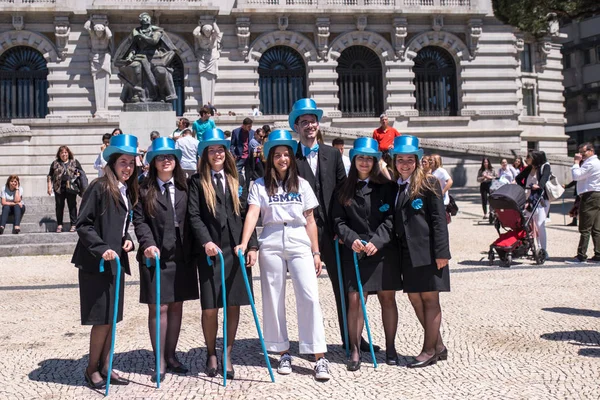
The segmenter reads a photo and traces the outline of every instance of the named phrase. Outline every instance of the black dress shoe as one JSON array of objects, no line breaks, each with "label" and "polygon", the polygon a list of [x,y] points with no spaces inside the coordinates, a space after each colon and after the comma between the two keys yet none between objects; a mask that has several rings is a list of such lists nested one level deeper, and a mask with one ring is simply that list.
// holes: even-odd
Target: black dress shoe
[{"label": "black dress shoe", "polygon": [[438,354],[435,354],[428,359],[421,361],[419,361],[416,359],[407,365],[408,368],[422,368],[436,363],[438,359]]},{"label": "black dress shoe", "polygon": [[[361,339],[360,348],[361,351],[364,352],[370,352],[370,349],[369,342],[364,340],[365,339]],[[379,352],[381,350],[380,346],[373,344],[373,349],[375,353]]]},{"label": "black dress shoe", "polygon": [[217,368],[209,368],[208,363],[209,363],[209,359],[207,357],[206,364],[206,369],[205,371],[207,376],[210,377],[216,377],[217,375]]},{"label": "black dress shoe", "polygon": [[[164,381],[166,374],[166,372],[164,372],[160,374],[160,382],[162,383]],[[151,382],[156,383],[156,373],[153,373],[151,377]]]},{"label": "black dress shoe", "polygon": [[[110,380],[110,384],[113,385],[127,385],[131,382],[129,380],[124,378],[118,377],[113,377],[111,376]],[[100,372],[100,374],[102,377],[102,378],[106,380],[107,379],[107,375],[106,375],[102,372]]]},{"label": "black dress shoe", "polygon": [[226,378],[230,380],[234,380],[235,378],[235,370],[233,369],[230,371],[226,371]]},{"label": "black dress shoe", "polygon": [[86,381],[90,388],[95,389],[101,389],[105,387],[106,385],[106,381],[103,379],[102,381],[95,383],[93,381],[87,371],[87,369],[86,368],[84,375]]},{"label": "black dress shoe", "polygon": [[182,364],[178,365],[180,366],[173,366],[167,365],[167,372],[174,373],[172,374],[184,375],[188,373],[190,371]]},{"label": "black dress shoe", "polygon": [[385,361],[387,365],[399,365],[399,361],[397,353],[390,354],[386,353],[386,356]]},{"label": "black dress shoe", "polygon": [[446,346],[442,351],[438,353],[438,358],[440,361],[447,360],[448,356],[448,350]]}]

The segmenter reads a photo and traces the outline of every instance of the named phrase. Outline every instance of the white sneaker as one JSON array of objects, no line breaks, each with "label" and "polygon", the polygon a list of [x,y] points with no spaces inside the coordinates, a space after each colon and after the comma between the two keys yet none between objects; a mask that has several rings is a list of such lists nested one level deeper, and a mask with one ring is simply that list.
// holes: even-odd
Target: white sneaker
[{"label": "white sneaker", "polygon": [[279,364],[277,370],[278,373],[282,375],[288,375],[292,373],[292,359],[289,353],[285,353],[280,357]]},{"label": "white sneaker", "polygon": [[317,361],[314,368],[315,375],[315,379],[319,381],[328,381],[331,377],[329,370],[329,361],[325,358],[323,357],[318,360]]}]

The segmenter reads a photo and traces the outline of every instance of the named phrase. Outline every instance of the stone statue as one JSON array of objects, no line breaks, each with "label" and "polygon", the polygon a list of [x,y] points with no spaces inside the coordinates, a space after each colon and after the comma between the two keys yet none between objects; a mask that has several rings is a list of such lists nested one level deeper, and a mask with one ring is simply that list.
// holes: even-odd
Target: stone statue
[{"label": "stone statue", "polygon": [[177,99],[172,76],[173,69],[169,66],[177,49],[162,28],[152,25],[150,15],[145,12],[139,15],[140,27],[135,28],[126,40],[121,49],[115,56],[115,66],[119,67],[119,77],[124,85],[121,97],[122,103],[155,102],[167,102]]},{"label": "stone statue", "polygon": [[94,22],[92,18],[84,23],[84,28],[90,33],[91,49],[89,56],[91,71],[94,83],[94,91],[96,107],[95,117],[105,117],[108,113],[108,104],[109,86],[111,74],[111,59],[112,33],[108,26],[108,20]]},{"label": "stone statue", "polygon": [[202,103],[205,104],[214,103],[214,97],[215,85],[218,74],[218,61],[220,57],[221,42],[223,35],[214,21],[212,25],[208,24],[200,25],[194,29],[193,34],[195,41],[195,52],[199,62],[199,71],[201,87]]}]

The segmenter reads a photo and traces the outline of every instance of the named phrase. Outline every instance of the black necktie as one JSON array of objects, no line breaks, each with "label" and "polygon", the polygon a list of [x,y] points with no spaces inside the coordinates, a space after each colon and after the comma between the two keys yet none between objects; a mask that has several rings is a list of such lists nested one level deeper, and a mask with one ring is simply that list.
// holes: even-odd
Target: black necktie
[{"label": "black necktie", "polygon": [[169,187],[173,184],[171,182],[167,182],[163,184],[164,191],[165,201],[167,205],[167,212],[165,220],[164,234],[162,244],[162,252],[170,252],[175,250],[176,244],[176,234],[175,227],[174,208],[171,199]]},{"label": "black necktie", "polygon": [[367,182],[365,181],[358,181],[356,187],[357,191],[361,191],[367,184]]},{"label": "black necktie", "polygon": [[405,195],[406,188],[408,184],[408,182],[399,185],[399,189],[398,196],[397,205],[398,207],[401,203],[402,205],[402,200]]},{"label": "black necktie", "polygon": [[223,200],[223,207],[222,212],[219,213],[220,220],[221,226],[224,226],[226,222],[226,214],[225,210],[226,208],[224,192],[224,188],[222,180],[223,177],[221,173],[216,173],[214,176],[216,180],[216,185],[218,192],[218,196],[222,196]]}]

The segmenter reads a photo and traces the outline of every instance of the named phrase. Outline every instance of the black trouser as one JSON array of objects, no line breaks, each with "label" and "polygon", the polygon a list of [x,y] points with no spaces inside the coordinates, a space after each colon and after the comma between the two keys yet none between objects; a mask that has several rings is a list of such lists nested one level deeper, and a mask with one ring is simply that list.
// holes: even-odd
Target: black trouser
[{"label": "black trouser", "polygon": [[580,196],[581,198],[579,213],[579,226],[580,238],[577,253],[578,259],[585,260],[587,257],[587,249],[591,235],[594,247],[594,257],[600,257],[600,192],[586,192]]},{"label": "black trouser", "polygon": [[77,195],[68,193],[64,190],[59,193],[55,193],[55,207],[56,213],[57,225],[63,225],[63,215],[64,211],[65,201],[66,200],[68,206],[69,212],[69,216],[71,225],[75,225],[77,218],[77,203],[76,201]]},{"label": "black trouser", "polygon": [[6,205],[2,207],[2,211],[0,221],[0,226],[5,227],[8,220],[9,215],[14,213],[14,221],[13,226],[20,226],[21,219],[23,214],[24,214],[26,209],[25,205],[21,206],[17,205]]},{"label": "black trouser", "polygon": [[481,182],[480,187],[481,201],[484,214],[487,214],[488,197],[490,193],[490,190],[491,182]]},{"label": "black trouser", "polygon": [[[332,285],[336,305],[341,341],[344,342],[344,331],[342,307],[339,282],[335,252],[335,249],[333,239],[329,233],[322,227],[318,227],[319,239],[319,247],[321,254],[321,259],[326,265],[328,275]],[[346,309],[348,309],[348,294],[346,289],[346,285],[344,285]]]}]

